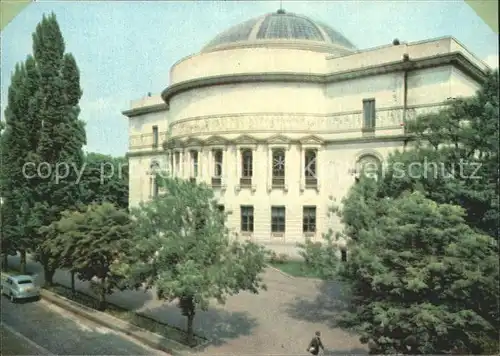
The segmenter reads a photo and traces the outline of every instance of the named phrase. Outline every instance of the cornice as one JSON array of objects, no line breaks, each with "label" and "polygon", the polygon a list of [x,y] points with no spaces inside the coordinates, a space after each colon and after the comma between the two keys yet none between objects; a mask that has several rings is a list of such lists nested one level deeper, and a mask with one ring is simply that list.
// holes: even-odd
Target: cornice
[{"label": "cornice", "polygon": [[159,112],[164,111],[168,109],[168,105],[164,103],[160,104],[158,104],[150,106],[147,106],[136,108],[131,109],[123,111],[122,112],[123,115],[128,117],[129,118],[150,113]]},{"label": "cornice", "polygon": [[[413,141],[413,135],[393,135],[391,136],[383,136],[363,137],[340,139],[324,140],[322,145],[330,145],[351,144],[366,143],[389,142],[396,142]],[[128,158],[133,157],[156,156],[160,155],[163,151],[153,150],[136,151],[127,152],[126,157]],[[291,145],[292,144],[301,144],[300,139],[294,139],[289,141]],[[268,144],[267,140],[263,140],[253,139],[259,144]],[[235,141],[239,138],[234,139],[236,140],[228,140],[228,144],[239,145]],[[174,148],[184,148],[182,145]],[[171,145],[169,149],[174,149]],[[180,141],[176,141],[179,143]]]},{"label": "cornice", "polygon": [[478,81],[483,81],[486,73],[479,68],[460,52],[453,52],[418,59],[402,60],[350,70],[332,74],[287,73],[265,72],[246,74],[231,74],[214,76],[190,80],[174,84],[163,91],[161,95],[168,107],[171,98],[175,95],[189,90],[211,86],[243,83],[266,82],[289,82],[312,83],[322,84],[342,81],[369,76],[401,71],[409,71],[440,66],[448,64],[454,64],[473,78]]},{"label": "cornice", "polygon": [[[244,135],[231,139],[224,139],[224,143],[220,141],[218,136],[211,136],[204,140],[196,140],[196,146],[199,147],[211,147],[210,146],[223,144],[227,146],[233,145],[236,146],[240,145],[243,137],[247,140],[250,139],[253,144],[257,144],[272,145],[284,143],[291,145],[301,145],[310,141],[313,136],[307,135],[298,139],[292,139],[284,135],[274,135],[264,139],[256,138],[250,135]],[[325,140],[319,139],[315,143],[323,145],[360,143],[384,142],[412,140],[410,135],[391,135],[389,136],[376,136],[336,139]],[[180,148],[189,148],[193,142],[189,139],[187,140],[174,139],[165,142],[163,146],[165,150]],[[140,155],[145,152],[158,153],[158,151],[141,151],[136,153]],[[136,152],[129,152],[129,155],[134,155]]]}]

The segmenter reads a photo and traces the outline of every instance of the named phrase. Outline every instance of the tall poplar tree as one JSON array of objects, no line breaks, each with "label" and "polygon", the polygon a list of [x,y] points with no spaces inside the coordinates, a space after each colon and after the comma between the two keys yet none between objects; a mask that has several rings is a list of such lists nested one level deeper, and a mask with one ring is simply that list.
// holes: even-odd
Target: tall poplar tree
[{"label": "tall poplar tree", "polygon": [[19,252],[21,256],[21,271],[25,273],[26,261],[26,253],[31,247],[30,237],[32,232],[25,223],[30,212],[25,208],[26,202],[34,197],[30,192],[30,183],[25,177],[23,170],[24,164],[29,161],[36,148],[40,129],[40,123],[36,115],[38,100],[36,93],[38,89],[39,78],[34,58],[29,55],[25,62],[16,65],[8,95],[8,105],[5,112],[6,124],[5,132],[2,136],[1,150],[2,156],[2,189],[1,193],[4,203],[2,207],[2,251],[4,258],[4,264],[7,264],[7,255]]},{"label": "tall poplar tree", "polygon": [[[33,35],[33,52],[39,76],[40,81],[37,93],[40,103],[37,114],[42,125],[36,151],[33,157],[38,163],[42,163],[54,172],[59,163],[65,163],[71,166],[81,167],[84,157],[82,148],[86,141],[84,124],[78,117],[80,112],[79,101],[82,95],[79,71],[74,57],[70,54],[65,52],[65,42],[55,16],[55,14],[44,16]],[[68,176],[62,181],[56,181],[53,175],[48,178],[37,177],[31,181],[32,192],[36,198],[33,205],[32,214],[26,225],[32,227],[46,226],[59,219],[62,211],[75,208],[79,202],[79,191],[76,170],[71,169]],[[34,243],[37,259],[44,265],[45,279],[50,285],[54,273],[49,264],[49,251],[40,248],[45,236],[37,230]]]},{"label": "tall poplar tree", "polygon": [[80,110],[78,104],[82,94],[79,71],[75,59],[71,54],[65,53],[65,43],[55,15],[44,16],[33,34],[33,53],[23,63],[17,64],[9,87],[8,104],[5,112],[6,126],[1,141],[2,166],[1,173],[1,193],[4,200],[2,219],[2,252],[5,258],[10,253],[19,252],[21,256],[21,268],[25,268],[26,252],[35,252],[38,259],[44,266],[46,278],[51,284],[53,272],[48,263],[47,252],[40,248],[45,236],[40,232],[40,228],[60,219],[61,211],[74,208],[79,202],[79,189],[76,183],[77,170],[72,169],[64,180],[56,181],[54,173],[58,164],[63,163],[80,168],[83,163],[83,154],[82,147],[86,142],[84,123],[78,119]]}]

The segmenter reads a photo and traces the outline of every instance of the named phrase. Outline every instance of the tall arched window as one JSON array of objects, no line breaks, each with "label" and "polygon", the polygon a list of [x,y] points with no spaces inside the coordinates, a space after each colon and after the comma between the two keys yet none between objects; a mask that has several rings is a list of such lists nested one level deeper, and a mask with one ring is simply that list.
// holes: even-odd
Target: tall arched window
[{"label": "tall arched window", "polygon": [[253,155],[252,150],[248,149],[244,149],[241,154],[242,156],[242,177],[249,178],[253,177]]},{"label": "tall arched window", "polygon": [[285,157],[285,153],[284,149],[274,149],[272,152],[272,183],[273,187],[280,187],[284,186],[285,182],[285,163],[286,165]]}]

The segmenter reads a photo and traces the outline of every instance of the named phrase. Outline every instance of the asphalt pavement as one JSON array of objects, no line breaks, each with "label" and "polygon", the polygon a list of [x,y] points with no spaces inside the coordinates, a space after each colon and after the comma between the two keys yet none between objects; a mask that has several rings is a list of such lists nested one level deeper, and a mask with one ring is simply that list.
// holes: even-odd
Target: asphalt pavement
[{"label": "asphalt pavement", "polygon": [[1,302],[2,342],[1,355],[146,355],[167,355],[149,348],[134,341],[128,337],[93,323],[87,320],[83,320],[75,315],[45,301],[21,302],[11,303],[4,295]]}]

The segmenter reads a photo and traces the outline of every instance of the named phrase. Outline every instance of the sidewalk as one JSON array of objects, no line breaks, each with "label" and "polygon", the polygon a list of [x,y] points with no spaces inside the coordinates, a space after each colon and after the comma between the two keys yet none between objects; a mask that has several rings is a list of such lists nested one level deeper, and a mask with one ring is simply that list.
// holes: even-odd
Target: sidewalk
[{"label": "sidewalk", "polygon": [[[213,303],[207,312],[197,311],[194,323],[195,332],[210,338],[214,342],[199,353],[204,355],[243,354],[263,355],[276,354],[287,355],[300,354],[314,331],[321,330],[324,340],[333,340],[337,349],[334,354],[366,354],[365,348],[359,343],[359,338],[332,326],[329,322],[331,318],[331,311],[324,309],[325,305],[317,301],[324,291],[320,286],[321,282],[302,278],[298,279],[291,279],[271,269],[267,269],[263,275],[269,291],[263,291],[258,295],[243,292],[229,298],[223,307]],[[156,299],[154,290],[146,291],[119,291],[107,297],[109,302],[124,308],[140,312],[154,319],[170,325],[185,329],[186,319],[174,303],[168,303]],[[37,263],[28,260],[27,270],[37,274],[37,283],[43,283],[43,268]],[[70,287],[70,272],[58,270],[54,277],[54,282]],[[77,290],[90,294],[89,282],[82,282],[76,279],[75,286]],[[10,257],[9,266],[19,266],[19,257]],[[303,305],[307,310],[301,310]]]}]

